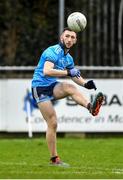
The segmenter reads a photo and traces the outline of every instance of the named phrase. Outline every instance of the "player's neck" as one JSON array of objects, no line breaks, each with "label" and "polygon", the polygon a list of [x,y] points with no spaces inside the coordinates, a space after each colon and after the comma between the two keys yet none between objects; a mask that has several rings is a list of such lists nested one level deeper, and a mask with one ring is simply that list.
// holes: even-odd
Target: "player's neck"
[{"label": "player's neck", "polygon": [[64,51],[65,56],[69,51],[70,49],[65,47],[64,43],[60,42],[59,43],[59,44]]}]

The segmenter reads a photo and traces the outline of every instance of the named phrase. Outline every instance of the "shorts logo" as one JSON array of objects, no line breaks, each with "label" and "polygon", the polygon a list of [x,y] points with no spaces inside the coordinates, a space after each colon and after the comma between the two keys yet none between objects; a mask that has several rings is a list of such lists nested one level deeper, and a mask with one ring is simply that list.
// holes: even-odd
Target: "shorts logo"
[{"label": "shorts logo", "polygon": [[41,94],[40,96],[40,100],[42,100],[48,97],[47,95]]},{"label": "shorts logo", "polygon": [[41,94],[40,97],[41,98],[45,97],[47,95]]}]

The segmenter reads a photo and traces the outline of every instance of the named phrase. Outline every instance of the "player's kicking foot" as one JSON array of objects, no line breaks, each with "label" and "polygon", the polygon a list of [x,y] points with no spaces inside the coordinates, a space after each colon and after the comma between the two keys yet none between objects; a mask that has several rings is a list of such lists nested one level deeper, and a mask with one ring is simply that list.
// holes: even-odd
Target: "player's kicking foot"
[{"label": "player's kicking foot", "polygon": [[60,160],[59,156],[54,156],[56,157],[52,157],[50,160],[50,165],[57,166],[65,167],[69,167],[70,165]]},{"label": "player's kicking foot", "polygon": [[92,104],[90,111],[93,116],[94,116],[98,115],[100,108],[101,107],[104,100],[104,96],[102,92],[99,92],[95,98],[94,102]]}]

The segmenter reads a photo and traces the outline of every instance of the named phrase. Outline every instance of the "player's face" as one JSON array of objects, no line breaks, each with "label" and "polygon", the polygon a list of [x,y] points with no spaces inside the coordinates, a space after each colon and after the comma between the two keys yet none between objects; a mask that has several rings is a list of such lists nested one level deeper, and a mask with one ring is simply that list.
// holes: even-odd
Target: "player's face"
[{"label": "player's face", "polygon": [[75,44],[77,40],[77,36],[75,32],[73,31],[72,31],[67,30],[63,32],[60,38],[61,38],[61,42],[65,45],[65,47],[69,49]]}]

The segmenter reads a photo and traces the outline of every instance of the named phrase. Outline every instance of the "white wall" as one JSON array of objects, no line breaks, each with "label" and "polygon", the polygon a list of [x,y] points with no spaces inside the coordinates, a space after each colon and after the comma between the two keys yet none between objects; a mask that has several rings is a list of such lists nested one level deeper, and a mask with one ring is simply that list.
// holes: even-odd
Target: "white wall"
[{"label": "white wall", "polygon": [[[105,101],[98,116],[96,117],[91,116],[87,110],[83,108],[78,105],[73,101],[67,98],[58,101],[54,107],[55,107],[58,117],[58,131],[61,132],[123,132],[123,80],[118,79],[112,80],[114,79],[95,79],[96,84],[98,88],[96,92],[93,90],[88,90],[82,87],[78,87],[82,93],[83,92],[90,100],[98,91],[102,91],[105,95]],[[23,109],[24,105],[24,99],[27,93],[27,89],[31,89],[31,79],[9,79],[7,80],[0,80],[0,131],[15,132],[28,132],[28,124],[26,121],[26,113]],[[32,118],[32,130],[36,132],[44,132],[46,129],[46,124],[43,119],[38,109],[34,109],[32,113],[33,117]],[[72,82],[70,80],[65,80]]]}]

